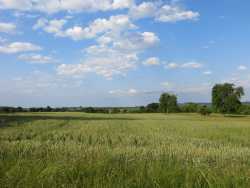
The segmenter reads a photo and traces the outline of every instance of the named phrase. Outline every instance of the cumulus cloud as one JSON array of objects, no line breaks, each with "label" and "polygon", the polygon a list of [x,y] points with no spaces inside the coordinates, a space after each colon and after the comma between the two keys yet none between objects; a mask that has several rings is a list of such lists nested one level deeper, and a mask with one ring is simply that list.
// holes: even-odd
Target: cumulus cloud
[{"label": "cumulus cloud", "polygon": [[0,22],[0,32],[7,33],[13,33],[16,29],[16,25],[12,23],[8,23]]},{"label": "cumulus cloud", "polygon": [[96,44],[88,47],[83,50],[85,57],[82,63],[78,64],[63,64],[57,67],[57,73],[60,75],[81,76],[90,73],[94,73],[103,76],[107,79],[111,79],[115,75],[125,75],[130,70],[135,69],[138,62],[138,54],[143,52],[145,49],[150,48],[157,44],[159,40],[158,36],[154,33],[150,32],[142,32],[134,31],[136,28],[136,26],[132,24],[128,16],[124,15],[119,15],[115,16],[112,16],[108,19],[98,19],[91,23],[85,28],[78,27],[74,29],[67,29],[65,33],[66,36],[70,36],[73,40],[78,40],[86,38],[95,38]]},{"label": "cumulus cloud", "polygon": [[139,19],[143,18],[152,17],[154,16],[158,8],[156,4],[152,2],[142,2],[141,4],[137,6],[135,5],[131,8],[129,12],[130,16],[134,19]]},{"label": "cumulus cloud", "polygon": [[49,56],[44,56],[40,54],[21,54],[23,55],[19,55],[18,58],[19,60],[34,64],[46,64],[55,63],[56,61],[55,59]]},{"label": "cumulus cloud", "polygon": [[157,21],[162,22],[175,22],[187,20],[197,20],[200,16],[198,12],[190,11],[192,10],[187,10],[174,4],[168,5],[170,4],[164,4],[157,2],[142,2],[142,3],[138,5],[134,5],[130,10],[129,15],[134,19],[139,19],[143,18],[152,17]]},{"label": "cumulus cloud", "polygon": [[5,44],[1,46],[0,47],[0,53],[3,53],[10,54],[23,52],[36,51],[42,50],[42,47],[39,46],[31,43],[25,42],[14,42],[9,44]]},{"label": "cumulus cloud", "polygon": [[41,29],[42,29],[46,32],[48,33],[52,33],[56,35],[57,36],[64,36],[64,34],[62,30],[64,25],[67,23],[67,20],[63,19],[57,20],[59,19],[48,20],[43,18],[39,18],[41,19],[38,19],[36,24],[33,27],[34,30]]},{"label": "cumulus cloud", "polygon": [[37,20],[37,22],[33,27],[33,29],[37,30],[38,29],[42,29],[46,32],[55,34],[56,36],[67,37],[68,37],[74,40],[92,39],[97,37],[99,35],[109,31],[118,33],[124,30],[133,29],[137,28],[136,27],[131,21],[127,15],[115,15],[117,16],[112,16],[108,19],[103,18],[99,18],[90,23],[89,25],[85,27],[79,26],[77,25],[70,28],[64,29],[63,30],[64,25],[68,22],[64,19],[56,20],[58,19],[49,20],[42,18]]},{"label": "cumulus cloud", "polygon": [[0,0],[0,9],[8,9],[22,11],[38,11],[48,13],[50,14],[55,13],[62,11],[73,12],[85,12],[104,11],[108,11],[122,9],[130,9],[129,13],[134,19],[138,19],[147,17],[151,17],[155,18],[155,20],[163,22],[175,22],[185,20],[194,20],[199,17],[199,13],[189,10],[187,10],[175,4],[164,4],[160,1],[150,2],[143,2],[137,6],[134,0],[81,0],[34,0]]},{"label": "cumulus cloud", "polygon": [[159,41],[159,39],[156,35],[155,33],[151,32],[146,32],[142,33],[143,38],[145,42],[146,43],[150,45],[154,44]]},{"label": "cumulus cloud", "polygon": [[160,10],[156,13],[156,17],[154,18],[158,21],[163,22],[174,22],[188,20],[194,20],[198,19],[199,15],[199,13],[188,10],[183,9],[177,6],[164,5],[164,6],[160,8]]},{"label": "cumulus cloud", "polygon": [[115,75],[125,75],[128,70],[135,68],[135,63],[136,65],[137,58],[136,54],[131,53],[131,54],[127,53],[125,54],[116,50],[107,48],[100,49],[100,47],[96,47],[98,48],[90,50],[89,49],[88,56],[82,63],[78,64],[63,64],[59,66],[58,65],[57,72],[59,75],[74,76],[80,76],[84,75],[88,73],[94,73],[98,75],[104,76],[107,79],[111,79]]},{"label": "cumulus cloud", "polygon": [[[198,17],[198,13],[194,13],[174,5],[169,5],[152,2],[144,2],[138,5],[137,5],[131,0],[90,1],[85,2],[76,0],[66,2],[66,0],[62,0],[50,7],[58,7],[58,3],[61,5],[67,6],[69,11],[78,11],[83,10],[83,4],[85,5],[91,2],[99,3],[98,7],[106,7],[106,10],[122,8],[130,8],[129,14],[111,16],[108,18],[98,18],[91,22],[86,26],[76,25],[66,28],[68,20],[64,19],[54,19],[50,20],[42,18],[38,19],[36,23],[33,27],[34,30],[42,29],[44,31],[60,37],[67,37],[75,40],[94,39],[96,44],[83,49],[84,57],[81,63],[77,64],[62,64],[57,67],[57,72],[59,75],[82,76],[88,73],[95,73],[111,80],[114,75],[125,75],[130,70],[135,68],[139,61],[138,58],[140,53],[142,53],[147,49],[156,45],[160,40],[156,34],[152,32],[139,32],[137,26],[133,24],[133,19],[138,19],[146,17],[152,17],[156,20],[163,22],[174,22],[187,19],[194,19]],[[169,64],[167,68],[201,68],[200,64],[193,62],[181,64]],[[151,57],[143,62],[144,65],[156,65],[160,64],[160,60],[155,57]],[[77,1],[78,5],[74,8],[73,4]],[[89,4],[88,7],[90,11],[93,4]],[[31,6],[36,7],[37,3],[35,3]],[[105,10],[96,8],[92,10]],[[44,6],[45,8],[48,4],[46,2]]]},{"label": "cumulus cloud", "polygon": [[48,13],[55,13],[60,11],[77,12],[83,12],[89,11],[87,12],[96,11],[105,11],[112,10],[129,8],[133,3],[133,0],[94,0],[96,1],[90,0],[49,0],[51,1],[45,0],[40,0],[36,1],[32,0],[0,0],[0,9],[10,9],[22,11],[38,11]]},{"label": "cumulus cloud", "polygon": [[159,58],[155,57],[150,57],[152,58],[149,58],[143,62],[144,65],[149,66],[160,65],[160,61]]},{"label": "cumulus cloud", "polygon": [[67,36],[75,40],[88,39],[97,37],[98,34],[102,34],[102,33],[110,31],[115,32],[119,32],[125,30],[137,28],[136,27],[131,21],[127,15],[115,15],[117,16],[112,16],[108,19],[103,18],[99,18],[93,21],[89,26],[85,27],[75,26],[66,30],[65,32],[65,36]]},{"label": "cumulus cloud", "polygon": [[[155,34],[151,33],[131,33],[124,35],[119,35],[112,37],[110,43],[106,44],[101,43],[96,45],[93,45],[83,50],[86,57],[82,63],[78,64],[66,64],[60,65],[57,69],[58,74],[63,75],[68,75],[72,76],[83,75],[87,73],[95,73],[99,75],[103,76],[108,79],[112,79],[113,75],[126,75],[127,72],[132,69],[135,69],[138,62],[138,54],[146,49],[151,47],[158,42],[158,38]],[[105,35],[108,38],[109,33]]]},{"label": "cumulus cloud", "polygon": [[151,32],[144,32],[142,33],[139,32],[135,33],[127,33],[122,36],[119,37],[114,39],[113,44],[114,48],[125,51],[138,51],[143,50],[147,48],[149,48],[157,44],[160,40],[156,34]]}]

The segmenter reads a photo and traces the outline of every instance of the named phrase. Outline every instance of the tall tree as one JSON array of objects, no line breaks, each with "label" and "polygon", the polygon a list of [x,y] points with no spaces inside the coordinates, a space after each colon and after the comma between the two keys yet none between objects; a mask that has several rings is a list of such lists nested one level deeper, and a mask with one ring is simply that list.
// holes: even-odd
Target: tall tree
[{"label": "tall tree", "polygon": [[244,89],[241,87],[235,87],[235,85],[230,83],[225,83],[223,84],[217,84],[213,87],[212,94],[212,105],[216,112],[225,113],[236,113],[239,109],[241,106],[241,102],[240,100],[241,98],[244,94]]},{"label": "tall tree", "polygon": [[176,95],[172,95],[168,93],[163,93],[160,97],[159,101],[160,103],[160,108],[161,112],[168,113],[172,112],[176,112],[178,108],[177,105],[177,99]]}]

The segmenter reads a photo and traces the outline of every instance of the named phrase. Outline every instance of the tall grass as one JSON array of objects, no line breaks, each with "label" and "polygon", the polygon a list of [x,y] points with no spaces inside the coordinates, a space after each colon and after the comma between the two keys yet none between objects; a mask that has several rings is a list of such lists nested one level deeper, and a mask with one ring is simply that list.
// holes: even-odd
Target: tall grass
[{"label": "tall grass", "polygon": [[0,115],[0,187],[116,187],[207,187],[250,187],[250,117],[226,117],[219,116],[203,117],[193,114],[176,114],[172,115],[148,114],[114,115],[71,113],[41,113],[33,114]]}]

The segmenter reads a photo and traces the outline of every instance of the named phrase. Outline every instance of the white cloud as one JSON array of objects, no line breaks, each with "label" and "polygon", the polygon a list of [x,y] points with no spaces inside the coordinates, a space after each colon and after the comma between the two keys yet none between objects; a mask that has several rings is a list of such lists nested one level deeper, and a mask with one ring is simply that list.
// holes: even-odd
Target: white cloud
[{"label": "white cloud", "polygon": [[134,5],[130,10],[129,15],[134,19],[138,19],[150,17],[155,17],[153,18],[157,21],[164,22],[174,22],[188,20],[196,20],[199,18],[199,14],[200,13],[189,10],[187,10],[174,4],[164,4],[157,2],[143,2],[139,5]]},{"label": "white cloud", "polygon": [[42,29],[46,32],[55,34],[56,36],[67,37],[68,37],[74,40],[79,40],[96,38],[99,35],[108,32],[118,33],[123,31],[124,30],[135,29],[136,27],[131,21],[127,15],[115,15],[117,16],[112,16],[108,19],[103,18],[99,18],[90,23],[87,27],[75,26],[63,30],[64,25],[68,22],[64,19],[56,20],[58,19],[50,20],[50,21],[46,19],[42,18],[38,20],[37,19],[37,23],[33,26],[33,29],[37,30],[38,29]]},{"label": "white cloud", "polygon": [[152,58],[149,58],[143,62],[144,65],[149,66],[160,65],[160,61],[159,58],[154,57],[150,57]]},{"label": "white cloud", "polygon": [[213,73],[210,71],[204,71],[203,74],[206,75],[211,75]]},{"label": "white cloud", "polygon": [[41,29],[39,28],[43,28],[48,24],[48,20],[44,18],[39,18],[36,23],[33,27],[34,30]]},{"label": "white cloud", "polygon": [[188,68],[197,69],[202,67],[202,64],[195,62],[187,62],[189,63],[185,63],[181,65],[181,68]]},{"label": "white cloud", "polygon": [[129,13],[132,18],[135,19],[139,19],[148,17],[152,17],[154,16],[156,12],[158,7],[157,7],[155,3],[151,2],[144,2],[139,5],[137,7],[136,5],[131,8]]},{"label": "white cloud", "polygon": [[127,90],[113,90],[109,91],[109,94],[117,96],[134,96],[139,94],[139,92],[135,89],[129,89]]},{"label": "white cloud", "polygon": [[97,39],[97,42],[102,42],[98,44],[90,46],[83,51],[85,54],[85,58],[81,64],[66,64],[60,65],[57,69],[58,74],[62,75],[75,76],[80,76],[84,75],[88,73],[95,73],[99,75],[103,76],[107,79],[111,79],[115,75],[126,75],[127,71],[135,69],[138,62],[138,54],[142,52],[146,49],[151,47],[157,43],[158,37],[153,33],[124,33],[112,33],[109,32]]},{"label": "white cloud", "polygon": [[158,3],[161,1],[151,2],[143,2],[136,6],[134,0],[49,0],[51,1],[45,0],[0,0],[0,9],[8,9],[22,11],[38,11],[48,13],[56,13],[61,11],[74,12],[84,12],[103,11],[107,11],[121,9],[130,9],[130,14],[134,19],[138,19],[146,17],[154,17],[156,20],[164,22],[174,22],[184,20],[193,20],[199,18],[199,13],[190,10],[186,10],[174,4],[166,4]]},{"label": "white cloud", "polygon": [[64,34],[62,30],[64,25],[67,23],[67,20],[63,19],[57,20],[58,19],[48,20],[43,18],[39,18],[41,19],[38,19],[36,24],[33,27],[34,30],[41,29],[42,29],[46,32],[48,33],[52,33],[56,35],[57,36],[64,36]]},{"label": "white cloud", "polygon": [[14,43],[7,44],[0,46],[0,53],[3,53],[10,54],[23,52],[34,51],[38,51],[42,49],[40,46],[30,43],[26,42],[12,42]]},{"label": "white cloud", "polygon": [[143,32],[131,31],[137,28],[131,21],[127,15],[119,15],[115,16],[112,16],[108,19],[97,19],[84,28],[76,26],[65,31],[65,35],[75,40],[79,40],[83,39],[94,38],[97,44],[88,47],[83,50],[83,52],[85,55],[84,60],[79,64],[63,64],[57,67],[57,72],[59,75],[78,76],[84,76],[85,74],[92,73],[103,76],[107,79],[112,79],[114,75],[121,75],[125,76],[128,71],[135,69],[138,62],[138,54],[143,52],[145,49],[150,48],[157,44],[159,40],[158,36],[154,33],[150,32]]},{"label": "white cloud", "polygon": [[19,60],[24,61],[29,63],[38,64],[46,64],[55,63],[56,61],[56,60],[49,56],[45,56],[38,54],[21,54],[23,55],[19,55],[18,58]]},{"label": "white cloud", "polygon": [[65,36],[67,36],[73,39],[74,40],[79,40],[89,38],[93,38],[95,35],[89,33],[89,29],[83,30],[85,29],[79,26],[75,26],[71,28],[70,28],[65,31]]},{"label": "white cloud", "polygon": [[159,41],[159,38],[154,34],[156,33],[149,32],[146,32],[142,33],[143,38],[145,42],[146,43],[150,45],[153,45]]},{"label": "white cloud", "polygon": [[114,9],[128,8],[132,6],[134,4],[134,0],[113,0],[112,7]]},{"label": "white cloud", "polygon": [[0,22],[0,32],[7,33],[13,33],[16,29],[16,25],[12,23],[8,23]]},{"label": "white cloud", "polygon": [[240,65],[240,67],[239,65],[237,69],[240,71],[244,71],[248,69],[246,66],[242,65]]},{"label": "white cloud", "polygon": [[180,68],[180,65],[176,63],[168,63],[170,64],[166,64],[165,67],[167,69],[175,69]]},{"label": "white cloud", "polygon": [[25,10],[31,9],[32,5],[32,2],[29,0],[0,0],[0,8],[3,9],[12,9],[23,10],[27,9]]},{"label": "white cloud", "polygon": [[113,41],[113,44],[114,48],[125,51],[138,51],[146,49],[156,45],[160,40],[156,34],[151,32],[145,32],[141,33],[137,32],[138,33],[127,33],[122,35],[124,36],[120,36]]},{"label": "white cloud", "polygon": [[133,3],[133,0],[49,0],[51,1],[45,0],[0,0],[0,9],[11,9],[23,11],[39,11],[47,13],[55,13],[60,11],[77,12],[83,12],[89,11],[87,12],[96,11],[105,11],[112,10],[129,8]]},{"label": "white cloud", "polygon": [[59,66],[58,65],[57,72],[59,75],[73,76],[83,76],[88,73],[95,73],[99,75],[103,76],[107,79],[111,79],[115,75],[125,75],[128,70],[135,68],[137,59],[136,54],[131,53],[131,54],[127,53],[125,54],[116,50],[112,49],[100,49],[100,47],[97,47],[97,49],[91,49],[94,51],[89,50],[89,53],[87,58],[80,64],[63,64]]},{"label": "white cloud", "polygon": [[92,22],[89,26],[84,28],[79,26],[75,26],[72,28],[67,29],[65,32],[65,36],[71,37],[72,39],[77,40],[93,38],[97,37],[98,34],[102,34],[102,33],[110,31],[115,32],[122,32],[120,31],[136,28],[135,25],[132,24],[128,16],[126,15],[115,15],[117,16],[112,16],[108,19],[103,19],[99,18]]},{"label": "white cloud", "polygon": [[180,66],[176,63],[170,63],[166,65],[165,68],[170,69],[175,69],[179,67]]},{"label": "white cloud", "polygon": [[[98,18],[85,27],[79,26],[77,25],[70,28],[64,28],[67,21],[63,19],[59,20],[53,19],[55,20],[39,19],[32,29],[43,29],[45,32],[52,33],[56,36],[64,37],[68,37],[74,40],[93,39],[97,44],[88,47],[83,50],[84,57],[81,63],[77,64],[62,64],[57,67],[57,74],[62,75],[75,77],[84,76],[87,74],[92,73],[103,76],[107,79],[112,79],[116,75],[125,75],[130,70],[135,69],[139,61],[137,56],[141,53],[157,44],[160,40],[156,34],[151,32],[138,32],[137,27],[132,22],[130,18],[126,15],[116,15],[109,18]],[[115,6],[120,6],[121,1],[113,1],[118,4]]]},{"label": "white cloud", "polygon": [[164,5],[157,13],[156,16],[156,20],[162,22],[174,22],[188,20],[194,20],[198,19],[199,15],[199,13],[188,10],[183,9],[177,6]]},{"label": "white cloud", "polygon": [[165,68],[170,69],[176,69],[178,68],[189,69],[187,68],[192,69],[197,69],[202,68],[203,65],[201,63],[193,62],[188,62],[186,63],[180,64],[174,63],[170,63],[165,66]]}]

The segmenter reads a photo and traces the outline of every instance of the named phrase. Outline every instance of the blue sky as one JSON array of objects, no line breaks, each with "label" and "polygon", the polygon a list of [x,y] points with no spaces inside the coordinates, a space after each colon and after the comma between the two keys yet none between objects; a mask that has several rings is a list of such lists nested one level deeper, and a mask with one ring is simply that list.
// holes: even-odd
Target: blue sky
[{"label": "blue sky", "polygon": [[210,102],[211,87],[216,83],[229,82],[244,86],[246,93],[244,100],[250,100],[250,31],[249,12],[250,2],[246,0],[171,0],[167,1],[125,0],[33,0],[0,0],[0,105],[23,106],[129,106],[144,105],[151,102],[157,101],[161,92],[165,91],[177,94],[180,102]]}]

